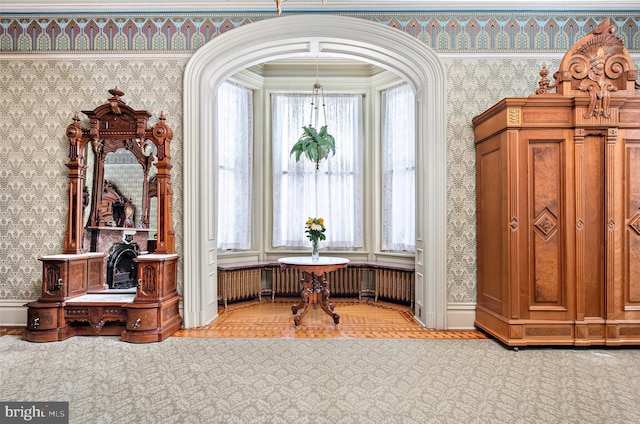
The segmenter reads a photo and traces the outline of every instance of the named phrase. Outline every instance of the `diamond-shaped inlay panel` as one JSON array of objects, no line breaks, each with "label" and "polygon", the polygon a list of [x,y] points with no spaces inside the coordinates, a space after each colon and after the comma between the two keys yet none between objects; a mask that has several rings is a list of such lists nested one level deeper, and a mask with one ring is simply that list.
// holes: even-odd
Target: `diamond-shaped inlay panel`
[{"label": "diamond-shaped inlay panel", "polygon": [[636,213],[629,222],[628,224],[639,236],[640,234],[640,211],[637,211]]},{"label": "diamond-shaped inlay panel", "polygon": [[556,232],[557,224],[557,219],[551,211],[546,208],[544,208],[541,212],[535,219],[534,226],[537,231],[543,238],[547,239]]}]

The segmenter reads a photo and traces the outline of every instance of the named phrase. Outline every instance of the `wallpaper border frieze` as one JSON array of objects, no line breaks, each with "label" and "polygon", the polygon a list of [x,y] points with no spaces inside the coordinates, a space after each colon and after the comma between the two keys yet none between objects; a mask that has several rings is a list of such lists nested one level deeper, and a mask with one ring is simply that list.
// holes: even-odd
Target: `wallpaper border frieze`
[{"label": "wallpaper border frieze", "polygon": [[[193,52],[212,39],[225,32],[250,23],[273,18],[273,14],[261,13],[229,14],[121,14],[113,13],[97,15],[80,14],[74,15],[22,15],[0,14],[0,51],[4,53],[87,52]],[[340,15],[366,19],[396,28],[420,40],[437,52],[564,52],[578,40],[590,32],[605,18],[609,17],[618,29],[617,34],[630,52],[640,52],[640,17],[622,13],[612,17],[606,13],[584,13],[543,15],[531,12],[515,14],[500,12],[473,12],[477,14],[421,13],[341,13]]]}]

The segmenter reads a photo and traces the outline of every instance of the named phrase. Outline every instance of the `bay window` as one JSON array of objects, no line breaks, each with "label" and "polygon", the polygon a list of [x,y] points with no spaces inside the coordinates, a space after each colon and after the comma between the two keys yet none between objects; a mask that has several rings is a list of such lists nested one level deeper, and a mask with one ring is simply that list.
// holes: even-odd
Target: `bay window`
[{"label": "bay window", "polygon": [[251,248],[251,226],[252,168],[253,131],[252,114],[252,91],[239,85],[229,82],[224,82],[218,89],[217,98],[218,107],[216,127],[218,144],[217,164],[218,168],[218,204],[217,245],[219,250],[246,250]]},{"label": "bay window", "polygon": [[291,148],[303,132],[302,127],[314,124],[318,131],[324,123],[324,111],[319,111],[319,123],[310,122],[312,115],[312,95],[288,94],[272,94],[271,99],[273,203],[273,226],[272,241],[273,247],[290,247],[311,246],[304,233],[304,222],[311,217],[321,217],[325,220],[327,240],[321,243],[321,247],[346,248],[363,247],[362,157],[363,129],[362,95],[324,95],[328,132],[336,139],[336,155],[321,161],[317,170],[316,164],[303,157],[298,163],[290,153]]},{"label": "bay window", "polygon": [[381,135],[382,203],[382,223],[381,246],[383,251],[400,251],[415,252],[415,172],[416,168],[415,159],[415,105],[413,92],[407,83],[382,91],[381,107],[382,111],[381,117],[382,127]]},{"label": "bay window", "polygon": [[[263,131],[254,127],[252,90],[227,80],[218,90],[216,122],[218,190],[217,246],[219,250],[236,251],[307,248],[312,246],[305,234],[305,222],[312,217],[323,217],[327,228],[325,241],[319,247],[340,250],[361,250],[365,248],[371,253],[415,253],[415,194],[416,190],[415,135],[415,101],[412,89],[405,83],[382,90],[374,102],[363,94],[324,94],[324,107],[319,103],[318,122],[314,118],[311,94],[272,91],[268,100],[260,101],[269,120],[264,127],[269,129],[270,137],[257,136],[258,144],[254,147],[254,131]],[[290,154],[291,148],[311,123],[318,131],[325,123],[336,141],[336,154],[316,165],[305,157],[298,161]],[[379,137],[375,136],[365,146],[365,134],[376,134],[376,131],[365,131],[364,107],[379,111]],[[264,224],[266,228],[252,234],[251,222]],[[375,190],[370,197],[363,194],[364,186]],[[267,212],[256,205],[271,205]],[[379,157],[379,163],[372,163],[374,157]],[[254,153],[259,156],[254,164]]]}]

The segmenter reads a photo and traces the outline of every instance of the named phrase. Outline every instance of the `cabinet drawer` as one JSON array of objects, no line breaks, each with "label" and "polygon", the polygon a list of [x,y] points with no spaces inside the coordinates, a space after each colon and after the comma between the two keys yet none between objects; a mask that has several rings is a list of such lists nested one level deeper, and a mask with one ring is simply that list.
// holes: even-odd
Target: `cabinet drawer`
[{"label": "cabinet drawer", "polygon": [[49,330],[58,328],[58,308],[29,308],[28,315],[27,328],[30,330]]},{"label": "cabinet drawer", "polygon": [[127,330],[134,331],[142,331],[156,329],[158,326],[157,314],[158,316],[158,308],[130,309],[128,311]]}]

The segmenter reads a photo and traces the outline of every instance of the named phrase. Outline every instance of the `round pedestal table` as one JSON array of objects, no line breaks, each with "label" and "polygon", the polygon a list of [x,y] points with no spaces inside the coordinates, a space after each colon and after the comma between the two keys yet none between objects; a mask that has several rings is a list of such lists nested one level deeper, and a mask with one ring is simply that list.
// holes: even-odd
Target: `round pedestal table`
[{"label": "round pedestal table", "polygon": [[319,304],[323,311],[332,317],[334,321],[334,325],[338,325],[341,316],[333,310],[334,306],[328,300],[330,293],[324,274],[347,266],[349,259],[339,257],[323,256],[316,258],[309,256],[301,256],[299,257],[286,257],[278,259],[281,267],[286,269],[287,268],[299,269],[303,274],[303,278],[301,282],[301,298],[300,302],[292,306],[292,312],[294,315],[294,325],[298,327],[302,319],[309,310],[311,304],[315,309]]}]

